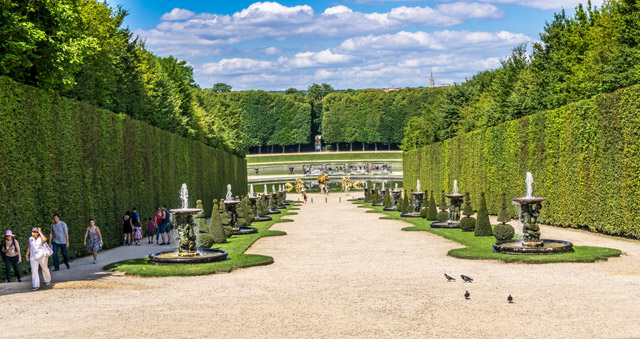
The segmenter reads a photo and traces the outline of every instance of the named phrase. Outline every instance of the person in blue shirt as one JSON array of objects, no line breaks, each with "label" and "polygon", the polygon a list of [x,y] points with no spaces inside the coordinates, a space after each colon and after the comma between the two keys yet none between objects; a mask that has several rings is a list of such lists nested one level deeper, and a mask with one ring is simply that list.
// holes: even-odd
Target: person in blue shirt
[{"label": "person in blue shirt", "polygon": [[61,221],[60,217],[57,213],[53,215],[54,221],[51,225],[51,230],[49,239],[49,243],[52,247],[53,253],[54,271],[58,271],[60,267],[60,263],[58,255],[58,248],[62,252],[64,263],[67,269],[70,269],[69,260],[67,249],[69,248],[69,237],[67,224],[63,221]]}]

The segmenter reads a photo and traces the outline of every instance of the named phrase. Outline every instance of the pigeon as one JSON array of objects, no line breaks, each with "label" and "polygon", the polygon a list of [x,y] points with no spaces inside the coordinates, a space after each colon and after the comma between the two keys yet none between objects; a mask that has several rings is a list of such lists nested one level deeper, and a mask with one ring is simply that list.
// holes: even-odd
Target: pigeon
[{"label": "pigeon", "polygon": [[513,303],[513,298],[510,294],[507,298],[508,303]]},{"label": "pigeon", "polygon": [[463,275],[461,275],[461,278],[466,282],[473,282],[473,279],[467,276]]},{"label": "pigeon", "polygon": [[448,281],[448,282],[455,281],[456,281],[456,279],[452,277],[445,273],[444,275]]},{"label": "pigeon", "polygon": [[470,298],[470,293],[467,291],[466,290],[464,296],[466,300],[469,300]]}]

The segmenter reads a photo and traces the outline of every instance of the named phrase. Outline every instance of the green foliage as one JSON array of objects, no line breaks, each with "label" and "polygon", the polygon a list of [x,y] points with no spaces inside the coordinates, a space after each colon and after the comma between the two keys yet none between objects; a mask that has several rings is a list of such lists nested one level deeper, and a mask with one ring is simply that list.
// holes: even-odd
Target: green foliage
[{"label": "green foliage", "polygon": [[388,187],[385,192],[384,203],[383,202],[384,207],[391,207],[392,205],[391,195],[391,191]]},{"label": "green foliage", "polygon": [[486,204],[485,193],[481,191],[481,198],[478,211],[475,229],[474,232],[475,236],[489,236],[493,235],[492,229]]},{"label": "green foliage", "polygon": [[403,203],[401,207],[401,211],[402,213],[406,213],[410,212],[411,204],[411,197],[406,189],[404,191],[403,197],[404,195]]},{"label": "green foliage", "polygon": [[[137,206],[142,219],[153,215],[158,205],[180,206],[178,192],[182,183],[187,183],[191,196],[210,203],[215,195],[224,194],[226,184],[231,183],[240,193],[247,188],[246,165],[244,159],[154,127],[121,114],[117,114],[15,82],[5,77],[0,77],[0,219],[0,225],[9,225],[23,245],[33,225],[42,225],[46,235],[53,213],[59,213],[69,227],[70,243],[69,253],[73,257],[87,254],[82,239],[90,218],[94,218],[102,233],[105,249],[120,245],[122,241],[121,219],[124,212]],[[204,210],[209,211],[212,206],[207,203]]]},{"label": "green foliage", "polygon": [[465,198],[465,202],[463,211],[463,215],[464,215],[467,217],[469,217],[475,213],[471,204],[470,195],[469,197],[469,192],[466,192]]},{"label": "green foliage", "polygon": [[226,93],[231,92],[232,86],[229,85],[224,83],[217,83],[212,86],[211,90],[216,93]]},{"label": "green foliage", "polygon": [[[491,214],[497,215],[501,208],[499,196],[504,192],[508,198],[525,196],[525,172],[532,172],[534,180],[534,195],[546,197],[539,219],[541,223],[569,227],[587,227],[593,231],[640,238],[640,205],[636,204],[640,191],[640,126],[640,101],[640,86],[634,86],[609,94],[604,94],[553,110],[544,111],[490,128],[469,133],[417,150],[404,152],[404,185],[412,185],[418,179],[428,188],[442,190],[455,177],[471,194],[474,206],[478,204],[481,191],[487,190],[487,207]],[[513,205],[506,204],[510,215],[517,215]]]},{"label": "green foliage", "polygon": [[382,219],[390,219],[401,220],[413,226],[403,228],[402,231],[423,231],[432,233],[447,239],[452,240],[464,245],[464,248],[457,248],[449,251],[447,254],[452,257],[468,259],[481,259],[498,260],[506,262],[536,263],[583,262],[594,262],[602,260],[606,261],[608,257],[615,257],[620,256],[622,252],[620,250],[609,248],[585,246],[573,246],[574,253],[535,255],[517,255],[496,253],[492,251],[492,246],[495,241],[494,237],[477,237],[471,234],[458,229],[434,228],[429,227],[430,221],[419,218],[402,218],[395,212],[382,211],[382,207],[369,207],[373,210],[367,212],[381,213],[386,215]]},{"label": "green foliage", "polygon": [[504,192],[502,195],[500,212],[499,212],[497,221],[502,223],[503,224],[507,223],[511,221],[511,217],[510,214],[507,209],[506,204],[506,195]]},{"label": "green foliage", "polygon": [[448,206],[447,204],[444,190],[442,190],[441,194],[441,198],[440,205],[439,207],[441,211],[446,211],[448,210]]},{"label": "green foliage", "polygon": [[426,220],[428,213],[428,209],[427,207],[423,207],[420,212],[420,216],[421,218],[425,218]]},{"label": "green foliage", "polygon": [[640,83],[640,27],[637,23],[640,17],[640,7],[635,0],[613,0],[604,2],[600,8],[578,5],[571,17],[563,10],[555,15],[546,25],[540,36],[540,42],[533,43],[533,53],[528,57],[525,45],[516,46],[508,57],[502,60],[499,68],[480,72],[463,83],[445,89],[443,97],[428,110],[409,120],[402,146],[404,150],[417,149],[438,141],[442,141],[464,133],[493,126],[544,110],[556,109],[572,102],[587,99],[602,93],[607,93]]},{"label": "green foliage", "polygon": [[513,227],[511,225],[507,224],[499,224],[494,227],[493,234],[498,241],[506,240],[510,240],[514,237],[515,231]]},{"label": "green foliage", "polygon": [[472,232],[475,230],[476,224],[476,219],[473,217],[465,217],[460,220],[460,228],[465,232]]},{"label": "green foliage", "polygon": [[428,208],[427,217],[428,220],[438,220],[437,213],[437,208],[434,197],[433,192],[434,191],[431,191]]},{"label": "green foliage", "polygon": [[224,231],[223,225],[219,210],[218,202],[215,198],[213,201],[213,206],[210,223],[209,229],[209,233],[212,237],[212,242],[217,244],[218,243],[222,243],[226,242],[227,237]]},{"label": "green foliage", "polygon": [[377,189],[373,189],[373,192],[372,203],[376,204],[380,202],[380,197],[379,190]]},{"label": "green foliage", "polygon": [[439,212],[438,212],[436,217],[438,221],[447,221],[449,218],[449,212],[444,210]]}]

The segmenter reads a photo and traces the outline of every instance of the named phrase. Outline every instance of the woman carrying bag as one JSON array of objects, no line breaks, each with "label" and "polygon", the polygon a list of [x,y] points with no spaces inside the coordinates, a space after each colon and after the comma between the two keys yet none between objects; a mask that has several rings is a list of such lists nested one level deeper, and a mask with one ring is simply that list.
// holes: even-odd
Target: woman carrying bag
[{"label": "woman carrying bag", "polygon": [[44,280],[47,286],[51,284],[51,277],[48,266],[48,253],[52,253],[52,252],[46,243],[47,239],[44,235],[39,227],[35,228],[32,228],[32,235],[29,239],[29,246],[26,253],[26,260],[30,261],[33,291],[39,290],[40,285],[39,270],[37,269],[41,268]]}]

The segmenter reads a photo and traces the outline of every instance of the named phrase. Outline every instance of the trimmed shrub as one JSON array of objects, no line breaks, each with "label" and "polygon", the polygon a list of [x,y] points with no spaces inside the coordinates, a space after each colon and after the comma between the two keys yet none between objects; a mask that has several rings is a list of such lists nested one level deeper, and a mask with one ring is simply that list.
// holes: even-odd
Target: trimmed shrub
[{"label": "trimmed shrub", "polygon": [[[486,190],[488,212],[496,215],[500,210],[500,195],[503,191],[509,197],[523,196],[525,192],[525,171],[533,172],[535,195],[546,197],[538,222],[567,227],[588,227],[591,231],[640,238],[640,205],[636,202],[640,189],[640,113],[640,85],[634,85],[614,92],[599,95],[552,110],[543,111],[491,127],[477,130],[417,149],[404,151],[404,186],[412,185],[418,179],[427,186],[437,190],[445,189],[453,177],[457,178],[473,196],[473,205],[477,208],[481,191]],[[516,215],[514,205],[506,204],[511,215]]]},{"label": "trimmed shrub", "polygon": [[201,231],[208,232],[208,225],[207,227],[203,204],[201,200],[197,200],[196,203],[196,208],[203,210],[195,216],[196,230],[197,234]]},{"label": "trimmed shrub", "polygon": [[499,224],[494,227],[493,234],[498,241],[506,240],[510,240],[514,237],[515,231],[513,227],[511,225],[507,224]]},{"label": "trimmed shrub", "polygon": [[449,212],[447,211],[441,211],[437,213],[437,220],[440,221],[447,221],[449,218]]},{"label": "trimmed shrub", "polygon": [[380,197],[378,189],[374,189],[373,197],[372,202],[374,204],[376,204],[380,202]]},{"label": "trimmed shrub", "polygon": [[[11,228],[24,250],[33,225],[51,225],[53,213],[58,213],[69,228],[70,245],[68,252],[72,258],[87,255],[83,240],[89,218],[93,218],[100,227],[105,250],[122,244],[121,218],[124,212],[136,205],[142,220],[153,215],[158,205],[165,204],[170,208],[179,207],[181,203],[178,192],[183,183],[187,183],[192,207],[197,197],[203,201],[206,213],[211,212],[213,198],[227,191],[225,187],[228,182],[241,194],[247,191],[246,159],[154,127],[123,114],[118,114],[48,92],[17,83],[5,77],[0,77],[0,225]],[[28,262],[24,259],[20,271],[29,272]],[[0,269],[0,280],[4,280],[5,271]],[[50,228],[45,226],[43,232],[48,235]]]},{"label": "trimmed shrub", "polygon": [[442,190],[441,195],[441,200],[440,205],[439,207],[441,211],[446,211],[448,210],[448,206],[447,204],[444,190]]},{"label": "trimmed shrub", "polygon": [[463,214],[467,217],[469,217],[473,215],[474,213],[474,211],[472,207],[470,198],[469,193],[470,192],[466,192],[464,209],[463,210]]},{"label": "trimmed shrub", "polygon": [[476,224],[476,219],[473,217],[465,217],[460,220],[460,228],[465,232],[471,232],[475,230]]},{"label": "trimmed shrub", "polygon": [[492,236],[493,234],[492,228],[490,222],[489,216],[486,205],[485,193],[481,191],[481,196],[480,205],[477,216],[476,225],[474,232],[475,236]]},{"label": "trimmed shrub", "polygon": [[392,205],[391,195],[391,191],[387,188],[385,192],[384,205],[384,207],[391,207]]},{"label": "trimmed shrub", "polygon": [[427,217],[428,212],[428,208],[424,207],[423,207],[420,212],[420,217],[426,219]]},{"label": "trimmed shrub", "polygon": [[511,221],[511,217],[510,214],[507,209],[506,204],[506,195],[504,192],[502,195],[501,205],[501,209],[498,215],[498,217],[497,221],[503,223],[501,224],[505,224]]},{"label": "trimmed shrub", "polygon": [[209,229],[209,233],[212,237],[213,243],[225,243],[227,237],[225,234],[222,221],[219,210],[218,201],[214,199],[213,202],[213,210],[211,216],[210,224]]},{"label": "trimmed shrub", "polygon": [[197,238],[196,243],[197,247],[200,247],[211,248],[215,242],[214,240],[214,236],[209,233],[199,233],[198,235],[197,233]]},{"label": "trimmed shrub", "polygon": [[433,221],[437,220],[437,208],[433,194],[433,191],[431,191],[428,208],[427,215],[427,219]]}]

